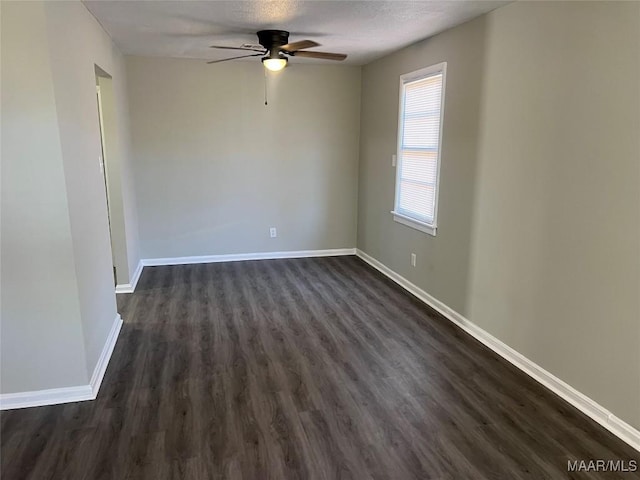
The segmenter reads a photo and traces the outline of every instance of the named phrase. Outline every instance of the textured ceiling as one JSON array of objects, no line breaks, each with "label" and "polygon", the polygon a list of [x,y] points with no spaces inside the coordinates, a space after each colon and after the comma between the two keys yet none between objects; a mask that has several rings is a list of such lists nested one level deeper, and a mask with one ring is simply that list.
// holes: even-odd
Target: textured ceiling
[{"label": "textured ceiling", "polygon": [[[510,2],[485,0],[481,1],[399,1],[391,0],[353,1],[349,0],[337,1],[284,0],[272,1],[152,1],[148,0],[102,1],[85,0],[84,4],[102,25],[125,54],[206,59],[211,60],[233,56],[235,52],[207,48],[212,44],[238,46],[247,43],[257,43],[256,31],[271,28],[291,31],[290,41],[312,39],[321,44],[317,50],[349,54],[345,63],[361,65],[487,12]],[[325,61],[296,58],[296,62],[331,63]]]}]

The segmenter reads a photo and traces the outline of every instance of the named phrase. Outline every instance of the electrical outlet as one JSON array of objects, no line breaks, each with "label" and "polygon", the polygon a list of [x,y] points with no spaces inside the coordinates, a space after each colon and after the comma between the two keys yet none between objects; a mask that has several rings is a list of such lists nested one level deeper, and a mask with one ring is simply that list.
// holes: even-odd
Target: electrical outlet
[{"label": "electrical outlet", "polygon": [[277,236],[277,231],[276,227],[271,227],[270,230],[270,237],[272,238],[276,238]]},{"label": "electrical outlet", "polygon": [[411,253],[411,265],[412,267],[416,267],[417,261],[417,257],[415,253]]}]

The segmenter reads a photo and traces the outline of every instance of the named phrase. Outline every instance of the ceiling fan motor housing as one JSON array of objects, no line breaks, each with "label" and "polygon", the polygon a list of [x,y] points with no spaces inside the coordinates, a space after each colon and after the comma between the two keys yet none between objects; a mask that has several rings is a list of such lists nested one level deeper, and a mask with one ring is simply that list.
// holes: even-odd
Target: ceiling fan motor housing
[{"label": "ceiling fan motor housing", "polygon": [[289,32],[281,30],[263,30],[256,33],[257,34],[259,42],[264,48],[268,50],[271,58],[279,58],[280,47],[288,43]]},{"label": "ceiling fan motor housing", "polygon": [[262,61],[266,68],[273,71],[278,71],[285,67],[288,61],[288,56],[298,56],[303,57],[342,61],[348,56],[344,54],[314,51],[308,51],[307,49],[316,47],[321,45],[312,40],[301,40],[293,43],[289,43],[289,32],[282,30],[258,30],[257,34],[260,46],[248,44],[244,44],[240,47],[236,47],[212,45],[211,48],[215,48],[233,50],[240,50],[253,53],[242,56],[239,56],[217,60],[213,60],[206,63],[216,63],[248,57],[262,56]]}]

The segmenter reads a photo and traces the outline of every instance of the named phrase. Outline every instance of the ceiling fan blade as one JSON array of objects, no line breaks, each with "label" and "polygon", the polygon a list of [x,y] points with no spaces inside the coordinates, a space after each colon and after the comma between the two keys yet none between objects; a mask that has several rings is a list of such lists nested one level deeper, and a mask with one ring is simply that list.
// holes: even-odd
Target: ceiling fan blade
[{"label": "ceiling fan blade", "polygon": [[311,40],[304,40],[296,42],[289,43],[280,47],[280,49],[286,52],[292,52],[304,49],[320,46],[321,45]]},{"label": "ceiling fan blade", "polygon": [[211,64],[218,63],[231,60],[245,58],[250,57],[261,56],[264,54],[262,53],[257,53],[255,54],[247,55],[232,57],[219,60],[215,60],[207,62],[207,64]]},{"label": "ceiling fan blade", "polygon": [[263,52],[266,50],[263,48],[259,48],[261,49],[249,47],[239,47],[219,46],[213,45],[209,47],[211,48],[222,49],[234,50],[251,51],[258,51]]},{"label": "ceiling fan blade", "polygon": [[347,58],[347,54],[331,53],[327,52],[307,51],[297,51],[289,53],[290,55],[300,57],[313,58],[342,61]]}]

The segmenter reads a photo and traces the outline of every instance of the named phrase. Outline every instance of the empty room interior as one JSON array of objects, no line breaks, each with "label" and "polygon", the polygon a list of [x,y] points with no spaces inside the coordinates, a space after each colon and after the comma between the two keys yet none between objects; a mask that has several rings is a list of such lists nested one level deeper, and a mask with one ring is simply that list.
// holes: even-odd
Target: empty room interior
[{"label": "empty room interior", "polygon": [[7,480],[112,479],[447,479],[640,479],[640,1],[330,1],[318,0],[232,1],[4,1],[0,2],[1,188],[0,477]]}]

